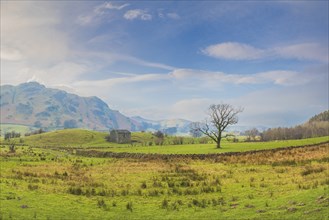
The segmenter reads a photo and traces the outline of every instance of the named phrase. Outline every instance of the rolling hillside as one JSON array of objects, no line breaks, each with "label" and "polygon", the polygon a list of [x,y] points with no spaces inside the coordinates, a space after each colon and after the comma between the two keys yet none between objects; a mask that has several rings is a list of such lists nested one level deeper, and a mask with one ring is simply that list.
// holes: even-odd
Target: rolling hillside
[{"label": "rolling hillside", "polygon": [[[177,134],[188,133],[190,121],[184,120],[183,119],[154,121],[142,118],[137,116],[130,118],[117,111],[110,109],[106,103],[97,97],[82,97],[57,89],[50,89],[36,82],[30,82],[15,86],[7,85],[1,86],[0,107],[1,112],[0,125],[8,124],[53,130],[67,128],[81,128],[95,130],[124,129],[132,131],[140,131],[144,130],[152,131],[161,130],[171,134]],[[10,131],[13,129],[4,129]]]},{"label": "rolling hillside", "polygon": [[114,128],[119,128],[132,130],[136,130],[136,127],[129,118],[121,114],[120,112],[110,109],[107,104],[97,97],[83,97],[60,90],[47,88],[39,83],[34,82],[30,82],[14,86],[7,85],[1,86],[1,95],[0,99],[1,115],[1,124],[18,124],[30,126],[39,127],[50,129],[67,128],[75,128],[73,127],[85,128],[97,130],[106,130]]}]

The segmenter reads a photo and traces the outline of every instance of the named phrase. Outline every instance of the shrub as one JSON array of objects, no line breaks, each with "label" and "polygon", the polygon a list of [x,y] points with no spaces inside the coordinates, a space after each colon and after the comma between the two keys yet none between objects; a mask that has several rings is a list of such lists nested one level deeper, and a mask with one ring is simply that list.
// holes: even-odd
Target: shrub
[{"label": "shrub", "polygon": [[128,202],[126,205],[126,209],[132,212],[133,210],[133,206],[132,202]]},{"label": "shrub", "polygon": [[97,201],[97,206],[100,208],[105,208],[106,206],[106,204],[104,200],[102,199]]},{"label": "shrub", "polygon": [[169,201],[166,199],[164,199],[162,202],[162,208],[166,209],[167,207],[168,209]]}]

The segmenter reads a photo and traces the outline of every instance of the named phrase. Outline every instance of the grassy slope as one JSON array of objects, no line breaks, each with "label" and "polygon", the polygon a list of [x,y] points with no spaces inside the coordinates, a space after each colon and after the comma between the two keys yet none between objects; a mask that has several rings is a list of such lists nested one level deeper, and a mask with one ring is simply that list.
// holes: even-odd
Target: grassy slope
[{"label": "grassy slope", "polygon": [[106,145],[110,144],[104,139],[107,133],[103,132],[99,132],[87,130],[77,129],[64,129],[66,130],[61,130],[50,132],[34,135],[29,136],[24,138],[24,144],[35,146],[96,146],[100,144]]},{"label": "grassy slope", "polygon": [[1,137],[2,136],[7,132],[15,131],[16,132],[23,134],[27,133],[31,131],[31,128],[30,127],[25,125],[11,124],[0,124],[1,133]]}]

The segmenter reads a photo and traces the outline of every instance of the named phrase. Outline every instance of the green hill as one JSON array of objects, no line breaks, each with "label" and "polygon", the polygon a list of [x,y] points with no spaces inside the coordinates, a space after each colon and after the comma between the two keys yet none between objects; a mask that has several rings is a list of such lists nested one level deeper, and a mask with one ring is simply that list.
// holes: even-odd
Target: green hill
[{"label": "green hill", "polygon": [[310,118],[309,122],[311,123],[314,122],[318,122],[325,121],[329,122],[329,110],[325,111],[316,115],[311,118]]},{"label": "green hill", "polygon": [[33,135],[23,138],[23,143],[32,146],[85,146],[106,145],[110,144],[105,140],[105,136],[109,134],[105,132],[101,132],[79,129],[65,129],[63,130],[59,130],[51,132]]},{"label": "green hill", "polygon": [[0,128],[1,136],[4,136],[5,133],[14,131],[19,133],[24,134],[32,131],[33,130],[37,130],[32,128],[34,127],[26,126],[27,125],[12,124],[0,124]]}]

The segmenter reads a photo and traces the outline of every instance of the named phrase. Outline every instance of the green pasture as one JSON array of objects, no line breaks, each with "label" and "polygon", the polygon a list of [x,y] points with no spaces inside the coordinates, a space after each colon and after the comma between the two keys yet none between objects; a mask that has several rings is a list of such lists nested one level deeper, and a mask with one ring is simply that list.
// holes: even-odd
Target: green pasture
[{"label": "green pasture", "polygon": [[247,156],[237,156],[225,162],[216,163],[210,160],[185,160],[175,159],[170,161],[158,160],[150,160],[80,157],[61,150],[56,150],[23,146],[17,146],[15,152],[9,152],[8,146],[1,146],[0,151],[0,161],[1,165],[0,180],[0,219],[66,219],[70,220],[91,219],[315,219],[328,219],[329,203],[329,174],[328,145],[306,148],[295,148],[266,154],[262,152],[252,155],[253,160],[246,160]]},{"label": "green pasture", "polygon": [[109,144],[104,138],[109,134],[105,132],[101,132],[79,129],[63,129],[65,130],[60,130],[33,135],[22,138],[24,144],[31,146],[74,146],[78,147],[83,146],[96,146],[100,144],[102,145]]},{"label": "green pasture", "polygon": [[[10,141],[17,144],[21,144],[29,146],[48,147],[58,147],[63,148],[67,147],[74,148],[93,148],[100,151],[122,152],[137,153],[178,154],[205,154],[214,153],[235,152],[239,152],[255,150],[270,149],[293,146],[301,146],[321,143],[329,141],[329,136],[296,140],[275,141],[263,142],[245,142],[240,140],[239,142],[233,142],[223,138],[221,149],[217,149],[212,141],[201,142],[202,138],[182,137],[178,137],[168,136],[164,138],[163,145],[155,145],[155,138],[151,133],[143,132],[132,132],[132,144],[119,144],[107,142],[105,139],[109,132],[101,132],[78,129],[64,129],[66,130],[61,130],[39,134],[13,139]],[[181,140],[181,144],[167,144],[176,139]],[[5,144],[10,142],[2,142]]]},{"label": "green pasture", "polygon": [[229,142],[224,140],[222,144],[222,148],[218,149],[216,148],[214,143],[210,144],[199,144],[177,145],[151,146],[138,146],[122,145],[117,147],[99,148],[97,149],[103,151],[119,152],[140,153],[175,154],[202,154],[232,152],[241,152],[255,150],[273,149],[278,148],[293,146],[300,146],[316,144],[325,142],[329,142],[329,135],[324,137],[310,138],[306,139],[296,140],[276,141],[264,142],[239,142],[235,143],[233,142]]}]

